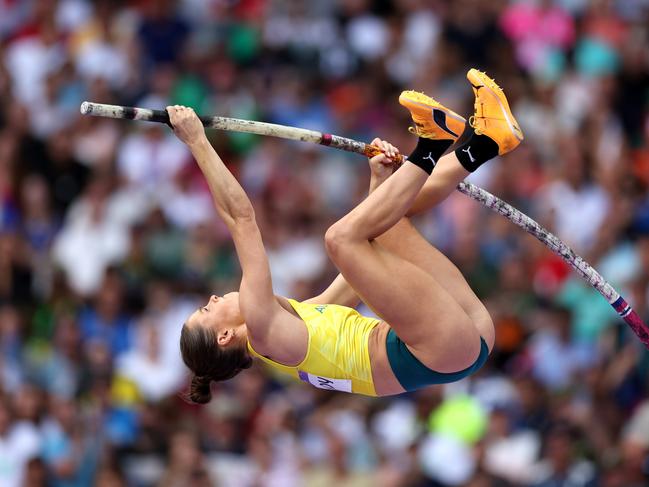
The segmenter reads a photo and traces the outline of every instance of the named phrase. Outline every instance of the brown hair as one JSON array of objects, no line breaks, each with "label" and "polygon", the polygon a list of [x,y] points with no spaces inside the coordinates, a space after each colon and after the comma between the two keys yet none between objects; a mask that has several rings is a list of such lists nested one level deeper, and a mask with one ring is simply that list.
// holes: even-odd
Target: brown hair
[{"label": "brown hair", "polygon": [[232,378],[242,370],[249,368],[252,364],[252,359],[243,346],[220,347],[217,343],[215,332],[211,329],[200,326],[189,327],[184,323],[181,333],[180,347],[183,360],[187,367],[194,373],[187,398],[194,403],[205,404],[211,400],[211,392],[210,387],[211,381],[224,381]]}]

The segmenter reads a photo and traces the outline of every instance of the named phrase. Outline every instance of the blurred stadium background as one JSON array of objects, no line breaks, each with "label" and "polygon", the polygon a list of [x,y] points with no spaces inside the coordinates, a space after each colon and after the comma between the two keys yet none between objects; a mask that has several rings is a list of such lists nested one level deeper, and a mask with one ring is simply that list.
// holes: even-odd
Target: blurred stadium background
[{"label": "blurred stadium background", "polygon": [[[645,0],[407,0],[302,2],[295,0],[0,0],[0,487],[155,486],[442,486],[633,487],[649,485],[649,357],[601,297],[580,282],[562,261],[509,222],[457,193],[417,222],[426,236],[458,265],[492,313],[499,334],[493,356],[480,374],[456,384],[392,398],[373,399],[319,391],[255,368],[215,389],[215,399],[206,407],[194,407],[180,399],[188,378],[177,351],[183,319],[212,292],[223,293],[238,286],[239,268],[225,228],[215,217],[207,188],[185,147],[163,126],[81,117],[78,110],[82,100],[160,108],[183,103],[202,113],[263,120],[331,132],[368,141],[379,135],[407,152],[414,147],[406,111],[396,103],[401,89],[420,89],[468,116],[474,99],[464,75],[469,66],[487,70],[507,92],[527,139],[516,151],[481,168],[470,179],[538,219],[576,249],[620,289],[644,318],[649,319],[649,2]],[[271,262],[276,292],[300,299],[318,293],[336,273],[322,249],[323,231],[365,195],[369,177],[365,159],[327,149],[244,135],[211,132],[210,138],[254,201]]]}]

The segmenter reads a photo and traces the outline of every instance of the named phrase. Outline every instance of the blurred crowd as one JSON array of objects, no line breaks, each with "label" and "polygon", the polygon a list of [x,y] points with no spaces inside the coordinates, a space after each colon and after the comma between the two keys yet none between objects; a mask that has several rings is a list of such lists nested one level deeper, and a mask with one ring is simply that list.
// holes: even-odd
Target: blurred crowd
[{"label": "blurred crowd", "polygon": [[[187,150],[166,126],[80,116],[82,100],[155,108],[182,103],[202,113],[255,119],[325,131],[368,141],[379,135],[407,152],[414,147],[407,113],[396,101],[401,89],[420,89],[468,117],[474,100],[464,76],[470,66],[485,70],[503,86],[527,139],[517,150],[480,168],[470,179],[537,219],[593,264],[649,321],[649,0],[343,0],[315,3],[289,0],[0,0],[0,487],[301,486],[639,487],[649,485],[649,355],[601,296],[579,280],[562,260],[510,222],[458,193],[416,221],[423,234],[454,261],[489,308],[497,329],[497,342],[489,362],[479,374],[461,382],[392,398],[375,399],[325,392],[297,384],[257,366],[215,389],[209,406],[196,407],[182,400],[188,379],[177,348],[182,321],[210,295],[237,289],[240,271],[227,231],[216,217],[205,182]],[[365,196],[370,176],[365,159],[329,149],[242,134],[210,132],[210,139],[253,200],[269,256],[276,293],[300,299],[319,293],[336,274],[323,249],[324,229]]]}]

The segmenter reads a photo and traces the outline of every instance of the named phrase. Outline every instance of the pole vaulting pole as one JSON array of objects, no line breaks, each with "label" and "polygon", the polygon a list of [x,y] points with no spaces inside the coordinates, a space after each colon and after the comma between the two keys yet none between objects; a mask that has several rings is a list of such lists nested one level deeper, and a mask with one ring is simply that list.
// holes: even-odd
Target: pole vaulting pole
[{"label": "pole vaulting pole", "polygon": [[[570,265],[584,280],[601,294],[638,337],[645,347],[649,350],[649,328],[640,317],[616,290],[589,264],[562,241],[527,215],[483,189],[470,183],[461,182],[456,189],[461,192],[508,219],[536,238]],[[371,157],[380,153],[379,149],[359,141],[321,132],[275,124],[218,116],[210,117],[200,116],[200,120],[206,128],[249,133],[318,144],[365,155]],[[167,111],[93,103],[85,101],[80,107],[81,114],[112,118],[148,121],[169,124],[169,117]],[[400,155],[399,164],[406,159]]]}]

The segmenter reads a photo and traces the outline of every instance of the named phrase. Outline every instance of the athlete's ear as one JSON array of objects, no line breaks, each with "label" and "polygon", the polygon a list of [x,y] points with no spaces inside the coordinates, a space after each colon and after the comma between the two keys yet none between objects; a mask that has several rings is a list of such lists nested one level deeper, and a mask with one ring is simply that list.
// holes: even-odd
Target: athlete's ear
[{"label": "athlete's ear", "polygon": [[227,346],[231,341],[234,335],[234,330],[230,328],[222,330],[217,333],[217,344],[220,346]]}]

